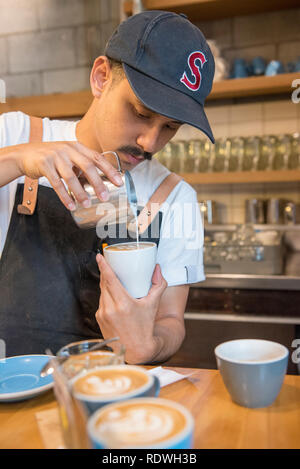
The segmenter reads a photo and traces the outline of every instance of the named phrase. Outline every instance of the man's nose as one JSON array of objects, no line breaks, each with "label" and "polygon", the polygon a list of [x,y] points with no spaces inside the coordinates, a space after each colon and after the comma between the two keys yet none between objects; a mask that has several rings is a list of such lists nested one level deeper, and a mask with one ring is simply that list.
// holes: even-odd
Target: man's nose
[{"label": "man's nose", "polygon": [[154,127],[150,128],[148,128],[139,134],[136,141],[139,146],[142,147],[144,152],[146,152],[154,154],[156,150],[157,147],[158,149],[158,143],[160,132],[158,128]]}]

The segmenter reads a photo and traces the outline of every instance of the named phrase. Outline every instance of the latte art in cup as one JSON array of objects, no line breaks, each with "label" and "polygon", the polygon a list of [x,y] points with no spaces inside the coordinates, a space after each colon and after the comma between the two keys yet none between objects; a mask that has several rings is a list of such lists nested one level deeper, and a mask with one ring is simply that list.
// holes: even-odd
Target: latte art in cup
[{"label": "latte art in cup", "polygon": [[147,375],[136,370],[129,369],[125,366],[120,368],[106,367],[103,369],[95,369],[76,380],[73,387],[75,392],[92,396],[114,397],[134,391],[144,386],[148,383],[149,379]]},{"label": "latte art in cup", "polygon": [[93,369],[83,371],[74,377],[71,381],[72,389],[74,397],[82,403],[90,415],[98,409],[111,403],[134,399],[138,397],[155,396],[159,395],[160,385],[158,378],[148,373],[146,369],[140,366],[122,364],[124,365],[111,365],[96,367]]},{"label": "latte art in cup", "polygon": [[185,418],[178,410],[151,403],[137,403],[133,404],[125,404],[116,408],[107,411],[97,420],[96,424],[97,432],[100,438],[105,438],[106,435],[111,435],[116,441],[126,445],[143,444],[150,444],[156,442],[160,442],[166,439],[171,438],[183,429],[185,424]]},{"label": "latte art in cup", "polygon": [[137,243],[129,242],[131,243],[124,243],[113,245],[106,247],[106,250],[109,251],[131,251],[141,249],[146,249],[151,247],[155,244],[153,243],[145,243],[141,242]]},{"label": "latte art in cup", "polygon": [[96,413],[90,420],[88,424],[88,429],[91,439],[98,442],[102,448],[192,448],[193,420],[189,412],[182,406],[172,401],[158,398],[138,398],[129,401],[125,401],[113,404],[105,407]]}]

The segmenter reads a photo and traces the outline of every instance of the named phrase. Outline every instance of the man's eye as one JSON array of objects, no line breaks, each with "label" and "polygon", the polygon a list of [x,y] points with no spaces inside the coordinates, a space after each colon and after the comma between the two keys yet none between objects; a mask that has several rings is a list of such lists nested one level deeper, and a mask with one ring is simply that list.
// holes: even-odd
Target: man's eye
[{"label": "man's eye", "polygon": [[140,118],[147,119],[150,117],[145,115],[144,115],[138,112],[137,111],[137,116]]},{"label": "man's eye", "polygon": [[168,130],[177,131],[179,127],[174,127],[168,124],[166,124],[166,127]]}]

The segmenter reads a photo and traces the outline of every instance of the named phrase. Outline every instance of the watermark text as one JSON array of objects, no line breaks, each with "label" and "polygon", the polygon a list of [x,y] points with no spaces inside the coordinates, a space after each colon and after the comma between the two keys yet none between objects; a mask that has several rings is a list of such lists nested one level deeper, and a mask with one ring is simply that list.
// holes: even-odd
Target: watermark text
[{"label": "watermark text", "polygon": [[6,85],[4,80],[2,79],[0,79],[0,103],[6,103]]},{"label": "watermark text", "polygon": [[297,88],[292,92],[292,101],[294,104],[298,104],[300,101],[300,79],[295,79],[294,81],[293,79],[292,86],[293,88]]}]

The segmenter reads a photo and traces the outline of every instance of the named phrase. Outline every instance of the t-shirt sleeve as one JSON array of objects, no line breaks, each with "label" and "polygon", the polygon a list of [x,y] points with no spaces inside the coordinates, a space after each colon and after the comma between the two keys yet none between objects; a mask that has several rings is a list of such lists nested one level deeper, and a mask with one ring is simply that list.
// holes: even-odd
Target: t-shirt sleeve
[{"label": "t-shirt sleeve", "polygon": [[28,139],[30,123],[29,120],[29,116],[19,111],[15,112],[4,113],[0,115],[0,148],[18,144],[27,143]]},{"label": "t-shirt sleeve", "polygon": [[170,286],[196,283],[205,280],[203,264],[203,226],[196,193],[193,188],[184,182],[180,182],[178,188],[175,188],[176,194],[169,197],[164,205],[160,239],[157,257],[157,263],[159,263],[164,277]]}]

